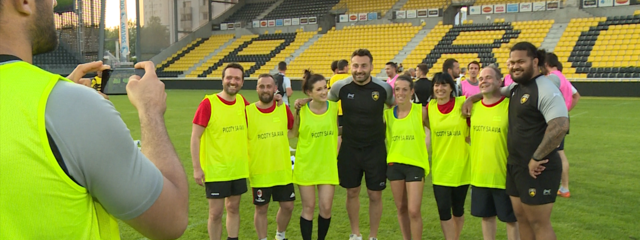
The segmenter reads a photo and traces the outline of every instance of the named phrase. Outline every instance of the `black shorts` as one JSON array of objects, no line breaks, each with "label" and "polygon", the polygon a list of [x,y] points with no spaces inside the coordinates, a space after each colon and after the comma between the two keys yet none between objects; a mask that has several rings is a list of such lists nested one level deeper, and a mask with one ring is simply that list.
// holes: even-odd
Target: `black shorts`
[{"label": "black shorts", "polygon": [[425,171],[423,168],[411,165],[408,165],[400,163],[389,163],[387,167],[387,178],[391,181],[403,180],[406,182],[410,182],[423,181],[425,175]]},{"label": "black shorts", "polygon": [[500,221],[510,223],[517,221],[514,212],[510,198],[504,189],[479,187],[471,186],[471,215],[477,217],[493,217],[497,216]]},{"label": "black shorts", "polygon": [[469,186],[470,185],[464,185],[456,187],[450,187],[435,185],[433,185],[434,194],[436,201],[441,222],[442,221],[447,221],[452,218],[452,214],[456,217],[462,217],[464,214],[464,206]]},{"label": "black shorts", "polygon": [[555,202],[556,197],[559,186],[559,182],[561,181],[562,167],[559,157],[556,159],[550,160],[546,165],[545,163],[546,168],[536,179],[532,178],[529,174],[528,166],[515,165],[511,164],[507,164],[506,192],[509,196],[519,197],[521,202],[528,205],[541,205]]},{"label": "black shorts", "polygon": [[293,184],[287,184],[289,185],[284,185],[262,188],[253,188],[253,201],[254,205],[259,205],[257,206],[268,204],[273,197],[273,201],[280,202],[286,202],[295,200],[295,192]]},{"label": "black shorts", "polygon": [[343,122],[344,120],[342,115],[339,115],[338,118],[338,124],[339,126],[343,126]]},{"label": "black shorts", "polygon": [[345,188],[355,188],[361,185],[363,174],[365,178],[367,189],[374,191],[383,191],[386,187],[386,174],[387,170],[386,157],[387,155],[385,141],[380,142],[363,148],[353,146],[347,142],[343,142],[340,148],[338,156],[338,169],[340,185]]},{"label": "black shorts", "polygon": [[219,182],[205,182],[205,186],[207,198],[214,199],[219,199],[228,197],[232,196],[241,195],[247,192],[248,190],[247,186],[247,182],[245,178],[235,180]]},{"label": "black shorts", "polygon": [[556,149],[559,150],[564,150],[564,145],[565,139],[564,137],[558,148]]}]

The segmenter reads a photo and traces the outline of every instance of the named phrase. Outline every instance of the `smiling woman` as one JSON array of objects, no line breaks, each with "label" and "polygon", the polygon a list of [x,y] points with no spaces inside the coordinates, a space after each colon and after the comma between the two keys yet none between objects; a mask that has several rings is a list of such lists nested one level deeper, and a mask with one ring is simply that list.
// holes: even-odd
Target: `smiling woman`
[{"label": "smiling woman", "polygon": [[[120,11],[119,7],[120,5],[120,0],[106,0],[106,5],[105,24],[106,28],[112,28],[117,27],[120,23],[120,17],[119,19]],[[126,0],[127,16],[130,21],[136,21],[136,16],[135,5],[136,1],[134,0]],[[65,1],[74,1],[72,0],[62,0]],[[140,1],[141,6],[143,1]],[[60,0],[58,4],[60,6]]]}]

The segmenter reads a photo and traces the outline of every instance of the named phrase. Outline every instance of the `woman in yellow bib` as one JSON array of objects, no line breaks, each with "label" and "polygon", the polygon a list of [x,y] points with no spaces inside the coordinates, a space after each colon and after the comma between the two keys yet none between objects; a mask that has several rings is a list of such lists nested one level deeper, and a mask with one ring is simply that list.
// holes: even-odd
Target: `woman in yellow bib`
[{"label": "woman in yellow bib", "polygon": [[459,239],[464,222],[464,205],[470,181],[469,146],[467,142],[469,134],[469,127],[467,119],[461,115],[461,108],[467,97],[453,97],[453,91],[455,87],[455,83],[452,77],[445,73],[435,73],[432,83],[433,98],[428,105],[428,124],[431,134],[432,156],[432,180],[435,197],[440,217],[443,234],[447,240]]},{"label": "woman in yellow bib", "polygon": [[328,92],[326,79],[321,75],[305,71],[302,87],[305,94],[309,96],[312,100],[300,108],[296,115],[291,137],[298,137],[298,143],[296,153],[296,159],[293,174],[293,182],[299,186],[300,194],[302,199],[303,209],[300,220],[301,233],[304,240],[311,240],[313,225],[312,221],[315,207],[315,191],[317,186],[320,212],[318,218],[318,240],[324,240],[328,231],[331,219],[331,210],[335,187],[339,182],[337,164],[337,139],[339,134],[337,121],[338,115],[338,109],[335,103],[327,100]]},{"label": "woman in yellow bib", "polygon": [[386,135],[388,152],[387,157],[387,176],[389,180],[397,209],[397,215],[402,235],[404,240],[417,239],[422,239],[422,226],[421,207],[423,192],[424,178],[429,171],[428,156],[425,141],[426,136],[424,126],[426,122],[426,113],[420,103],[415,104],[411,103],[411,98],[414,94],[414,83],[410,77],[402,75],[397,78],[394,87],[397,105],[391,109],[385,110],[384,117],[386,124]]}]

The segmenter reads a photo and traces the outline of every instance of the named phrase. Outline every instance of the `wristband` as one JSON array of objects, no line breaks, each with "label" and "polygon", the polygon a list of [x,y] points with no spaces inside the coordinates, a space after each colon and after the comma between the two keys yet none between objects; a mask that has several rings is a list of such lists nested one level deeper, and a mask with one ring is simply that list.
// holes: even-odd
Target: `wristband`
[{"label": "wristband", "polygon": [[533,160],[538,162],[544,160],[542,159],[536,159],[536,158],[532,156],[532,158]]}]

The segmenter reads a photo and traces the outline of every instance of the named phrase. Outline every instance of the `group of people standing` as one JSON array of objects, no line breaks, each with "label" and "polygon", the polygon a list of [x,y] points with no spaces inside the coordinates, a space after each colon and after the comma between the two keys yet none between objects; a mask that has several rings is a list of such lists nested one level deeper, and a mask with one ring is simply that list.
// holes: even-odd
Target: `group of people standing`
[{"label": "group of people standing", "polygon": [[[276,82],[271,75],[259,75],[257,90],[260,101],[250,104],[238,93],[243,83],[243,70],[240,65],[230,64],[223,70],[223,92],[206,96],[195,115],[191,145],[196,183],[205,186],[210,205],[209,229],[210,239],[220,239],[223,207],[227,209],[227,225],[228,239],[237,239],[238,232],[240,195],[247,192],[245,179],[249,179],[256,207],[254,221],[259,240],[267,239],[267,211],[270,200],[279,202],[276,239],[283,240],[294,207],[295,193],[293,184],[298,185],[303,207],[300,219],[300,231],[304,240],[311,239],[317,191],[319,209],[317,239],[325,239],[330,226],[332,204],[336,184],[347,189],[346,207],[351,227],[350,240],[361,240],[359,220],[361,182],[364,176],[369,200],[369,240],[376,240],[382,212],[382,192],[389,181],[397,210],[398,223],[403,240],[422,239],[423,227],[421,209],[425,177],[431,172],[434,193],[444,238],[459,239],[464,223],[464,204],[470,187],[472,192],[471,215],[482,218],[484,239],[495,239],[496,217],[506,223],[509,239],[556,239],[550,223],[550,213],[557,194],[563,165],[557,149],[568,130],[568,110],[557,83],[540,73],[548,54],[523,41],[512,48],[509,62],[510,76],[516,84],[505,85],[499,69],[493,65],[480,69],[480,63],[469,63],[471,78],[459,88],[454,79],[456,60],[446,60],[443,72],[435,74],[432,80],[426,79],[426,66],[417,66],[418,82],[405,75],[394,76],[391,83],[371,76],[373,57],[367,49],[359,49],[353,52],[350,65],[347,60],[336,61],[335,74],[328,82],[324,76],[306,71],[301,88],[308,98],[295,100],[295,114],[285,105],[280,105],[276,92]],[[289,138],[297,138],[298,142],[293,170],[289,158]],[[430,83],[431,93],[418,93],[416,85]]]}]

